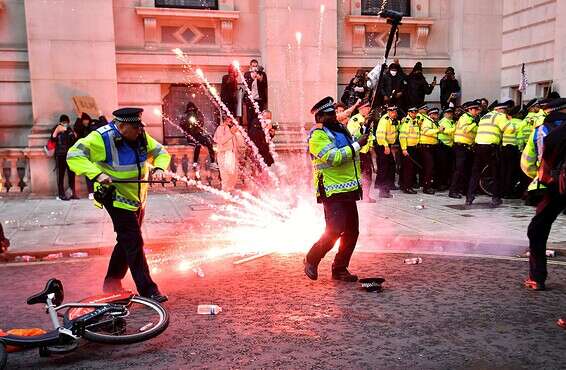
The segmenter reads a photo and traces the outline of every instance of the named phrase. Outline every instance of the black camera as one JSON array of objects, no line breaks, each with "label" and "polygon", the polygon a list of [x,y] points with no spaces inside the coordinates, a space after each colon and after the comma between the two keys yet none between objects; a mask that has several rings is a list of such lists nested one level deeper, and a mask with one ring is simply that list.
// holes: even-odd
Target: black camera
[{"label": "black camera", "polygon": [[403,13],[387,9],[382,9],[384,10],[380,11],[378,15],[383,18],[385,18],[389,20],[394,23],[400,23],[403,17]]}]

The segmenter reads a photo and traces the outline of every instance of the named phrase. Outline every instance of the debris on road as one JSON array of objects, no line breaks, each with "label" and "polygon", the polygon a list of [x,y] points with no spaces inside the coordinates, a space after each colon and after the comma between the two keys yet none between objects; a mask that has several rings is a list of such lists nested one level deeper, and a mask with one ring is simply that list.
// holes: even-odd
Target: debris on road
[{"label": "debris on road", "polygon": [[16,256],[14,260],[16,262],[33,262],[37,260],[36,257],[27,255],[22,255],[24,256]]},{"label": "debris on road", "polygon": [[222,308],[220,306],[216,305],[198,305],[197,312],[197,314],[202,315],[216,315],[222,312]]},{"label": "debris on road", "polygon": [[49,254],[41,259],[43,260],[41,261],[47,261],[54,260],[58,259],[63,258],[63,253],[52,253],[54,254]]},{"label": "debris on road", "polygon": [[85,258],[89,256],[87,252],[74,252],[76,253],[71,253],[69,256],[73,258]]},{"label": "debris on road", "polygon": [[404,264],[414,265],[419,264],[421,264],[423,260],[419,257],[415,257],[417,258],[412,258],[404,259]]}]

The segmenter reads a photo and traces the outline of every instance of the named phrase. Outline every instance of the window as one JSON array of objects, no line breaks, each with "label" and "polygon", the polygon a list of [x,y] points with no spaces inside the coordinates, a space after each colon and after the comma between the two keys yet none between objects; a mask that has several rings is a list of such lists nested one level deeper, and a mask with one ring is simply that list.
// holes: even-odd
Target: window
[{"label": "window", "polygon": [[158,8],[175,8],[198,9],[207,9],[218,10],[218,0],[155,0],[155,6]]},{"label": "window", "polygon": [[[410,0],[387,0],[386,8],[392,10],[397,11],[401,13],[405,16],[410,16]],[[362,15],[377,15],[382,7],[383,0],[362,0]]]}]

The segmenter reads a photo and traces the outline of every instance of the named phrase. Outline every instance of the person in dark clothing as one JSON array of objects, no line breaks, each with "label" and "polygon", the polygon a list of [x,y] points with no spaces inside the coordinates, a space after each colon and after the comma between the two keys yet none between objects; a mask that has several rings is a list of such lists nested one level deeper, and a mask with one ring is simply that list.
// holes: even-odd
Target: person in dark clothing
[{"label": "person in dark clothing", "polygon": [[489,112],[489,101],[485,98],[480,98],[482,99],[478,99],[480,106],[481,111],[480,113],[480,117],[482,117]]},{"label": "person in dark clothing", "polygon": [[[78,117],[74,124],[73,129],[75,133],[77,140],[85,137],[100,126],[94,121],[91,118],[88,114],[83,112],[80,117]],[[86,186],[87,184],[88,195],[89,199],[93,199],[94,188],[94,184],[89,178],[85,176]]]},{"label": "person in dark clothing", "polygon": [[[69,116],[62,114],[59,119],[59,123],[52,130],[51,136],[55,141],[55,154],[57,177],[58,195],[58,199],[65,201],[72,199],[78,199],[75,192],[75,174],[70,170],[66,161],[67,152],[71,146],[75,143],[76,137],[74,132],[70,125]],[[64,181],[65,173],[67,173],[69,186],[72,191],[71,197],[67,197],[65,193]]]},{"label": "person in dark clothing", "polygon": [[553,128],[544,139],[541,164],[538,173],[540,182],[547,186],[543,199],[537,206],[536,214],[532,219],[528,227],[529,249],[529,277],[524,283],[525,287],[534,290],[545,290],[545,282],[547,278],[547,268],[546,247],[548,238],[554,221],[566,208],[566,191],[564,181],[566,173],[566,98],[559,98],[548,104],[553,111],[544,119],[545,124],[550,123]]},{"label": "person in dark clothing", "polygon": [[235,68],[231,63],[228,68],[228,73],[222,77],[222,80],[220,92],[220,96],[221,100],[226,106],[232,114],[232,115],[236,116],[238,99],[238,73]]},{"label": "person in dark clothing", "polygon": [[406,91],[407,82],[404,74],[400,73],[401,69],[398,63],[391,63],[387,71],[384,75],[383,83],[380,90],[380,94],[384,103],[399,106],[406,112],[406,108],[404,102],[404,98]]},{"label": "person in dark clothing", "polygon": [[459,84],[455,77],[455,72],[452,67],[448,67],[445,72],[445,76],[441,79],[440,84],[440,96],[441,108],[444,110],[450,107],[450,103],[457,106],[457,99],[459,98],[461,89]]},{"label": "person in dark clothing", "polygon": [[[257,116],[252,122],[249,129],[248,134],[253,143],[255,144],[258,149],[259,154],[262,156],[267,166],[271,166],[274,162],[273,157],[269,149],[269,144],[266,140],[265,130],[260,119]],[[262,117],[266,125],[267,125],[266,130],[270,131],[270,135],[272,138],[271,134],[273,129],[271,125],[272,114],[269,110],[262,111]]]},{"label": "person in dark clothing", "polygon": [[423,75],[422,70],[422,62],[417,62],[414,67],[411,73],[407,77],[407,86],[405,100],[405,105],[409,107],[419,107],[423,105],[425,100],[425,95],[430,95],[436,85],[436,76],[431,84],[428,83]]},{"label": "person in dark clothing", "polygon": [[205,146],[208,151],[211,164],[216,164],[216,158],[213,146],[213,138],[205,131],[205,119],[203,114],[193,102],[189,102],[185,111],[186,119],[181,123],[181,127],[185,133],[189,143],[195,146],[193,154],[193,166],[196,172],[198,170],[198,166],[200,154],[201,146]]},{"label": "person in dark clothing", "polygon": [[2,223],[0,221],[0,254],[6,252],[10,245],[10,241],[5,237],[4,232],[2,227]]},{"label": "person in dark clothing", "polygon": [[348,108],[352,106],[359,100],[363,100],[365,97],[368,90],[366,83],[366,74],[364,70],[359,69],[356,73],[355,77],[351,79],[349,83],[345,89],[343,94],[341,98],[341,102]]},{"label": "person in dark clothing", "polygon": [[252,102],[253,100],[258,105],[260,112],[264,111],[268,105],[268,88],[267,75],[263,67],[258,65],[258,61],[254,59],[250,63],[250,70],[244,73],[244,79],[246,84],[252,95],[251,97],[246,94],[245,104],[247,112],[247,122],[249,127],[251,123],[257,116],[254,106]]}]

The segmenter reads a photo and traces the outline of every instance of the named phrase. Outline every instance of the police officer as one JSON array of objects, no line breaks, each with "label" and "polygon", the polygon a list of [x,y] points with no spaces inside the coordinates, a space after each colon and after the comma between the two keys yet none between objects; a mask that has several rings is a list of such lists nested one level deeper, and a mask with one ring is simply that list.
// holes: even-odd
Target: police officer
[{"label": "police officer", "polygon": [[315,115],[316,124],[311,131],[309,136],[309,151],[314,169],[314,184],[318,202],[323,204],[326,224],[325,232],[312,247],[304,259],[304,273],[311,279],[315,281],[318,277],[318,264],[340,237],[340,245],[332,266],[332,279],[337,280],[351,282],[357,281],[358,277],[348,271],[350,259],[355,247],[359,233],[359,221],[356,201],[361,199],[360,164],[358,152],[368,143],[368,134],[364,134],[355,142],[346,128],[337,121],[332,97],[326,97],[320,101],[311,109],[311,113]]},{"label": "police officer", "polygon": [[402,158],[400,182],[400,187],[403,192],[407,194],[414,194],[418,193],[413,189],[415,182],[415,168],[414,164],[417,145],[419,141],[420,129],[417,119],[417,107],[412,107],[408,109],[408,115],[402,119],[399,129],[399,140],[402,153]]},{"label": "police officer", "polygon": [[[359,155],[360,159],[361,172],[363,195],[363,202],[376,203],[375,199],[371,198],[370,193],[370,188],[372,180],[373,162],[371,154],[371,150],[373,147],[373,135],[371,132],[367,144],[361,148]],[[358,139],[365,133],[366,129],[368,116],[371,108],[368,101],[363,101],[358,109],[359,113],[355,115],[348,121],[347,128],[354,140]]]},{"label": "police officer", "polygon": [[461,106],[466,111],[458,120],[455,130],[454,137],[454,157],[455,161],[453,174],[449,192],[449,197],[457,199],[463,198],[461,194],[466,192],[473,160],[473,154],[472,147],[474,143],[477,130],[477,124],[476,120],[480,112],[480,105],[478,101],[468,101]]},{"label": "police officer", "polygon": [[452,108],[448,108],[443,112],[443,117],[438,124],[440,132],[438,133],[439,145],[437,155],[437,180],[436,188],[441,191],[446,191],[449,187],[450,181],[453,173],[454,159],[453,148],[454,142],[455,124],[453,120],[453,115],[454,113]]},{"label": "police officer", "polygon": [[[167,297],[161,293],[151,277],[144,252],[141,228],[149,184],[138,181],[148,179],[150,164],[154,166],[153,179],[162,179],[164,170],[169,166],[170,158],[164,147],[143,130],[145,125],[141,120],[142,108],[123,108],[113,112],[114,120],[107,125],[98,129],[76,143],[68,152],[67,159],[69,166],[77,175],[85,175],[91,180],[95,181],[95,205],[106,208],[112,220],[117,237],[117,243],[111,256],[103,287],[104,292],[114,292],[122,290],[121,281],[125,276],[129,267],[139,294],[159,302],[167,301]],[[125,183],[118,183],[117,180],[136,180],[139,182]]]},{"label": "police officer", "polygon": [[502,203],[501,196],[501,188],[500,179],[498,175],[499,165],[500,146],[503,138],[503,134],[507,129],[509,122],[506,113],[514,104],[512,99],[502,103],[498,103],[494,106],[494,110],[483,116],[480,120],[475,140],[476,145],[474,159],[470,181],[468,187],[466,202],[468,206],[473,203],[482,172],[485,166],[489,165],[492,171],[494,180],[494,187],[490,207],[497,207]]},{"label": "police officer", "polygon": [[387,113],[380,119],[376,128],[376,151],[377,171],[375,184],[379,191],[379,198],[392,198],[390,191],[392,186],[391,176],[395,177],[395,162],[391,146],[395,144],[397,140],[397,116],[398,114],[396,105],[389,105],[387,108]]},{"label": "police officer", "polygon": [[501,189],[501,193],[503,196],[511,198],[516,196],[516,185],[519,179],[520,167],[520,153],[518,147],[518,130],[524,121],[518,117],[520,106],[516,106],[508,111],[507,116],[509,123],[504,132],[503,132],[501,152],[500,171],[498,171],[500,178],[499,182]]},{"label": "police officer", "polygon": [[545,119],[544,124],[550,123],[552,128],[544,139],[543,145],[542,164],[538,172],[540,181],[547,186],[543,199],[537,207],[536,213],[528,227],[529,249],[529,277],[524,283],[525,287],[534,290],[544,290],[547,276],[546,249],[547,240],[553,223],[557,217],[566,207],[566,190],[563,184],[555,177],[566,176],[566,168],[563,167],[566,159],[566,109],[566,98],[560,98],[553,101],[548,105],[550,113]]},{"label": "police officer", "polygon": [[427,114],[422,114],[422,120],[420,130],[419,144],[418,148],[420,156],[421,164],[423,168],[422,173],[422,179],[423,193],[428,194],[434,194],[435,192],[433,188],[434,166],[434,162],[439,141],[438,140],[438,134],[440,131],[435,120],[432,117],[438,118],[439,112],[439,108],[432,108],[427,111]]}]

